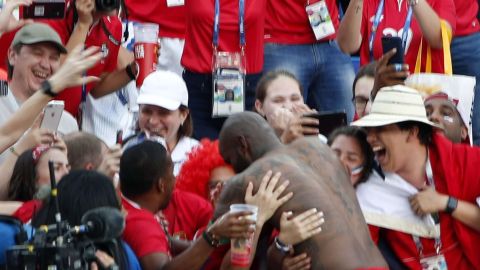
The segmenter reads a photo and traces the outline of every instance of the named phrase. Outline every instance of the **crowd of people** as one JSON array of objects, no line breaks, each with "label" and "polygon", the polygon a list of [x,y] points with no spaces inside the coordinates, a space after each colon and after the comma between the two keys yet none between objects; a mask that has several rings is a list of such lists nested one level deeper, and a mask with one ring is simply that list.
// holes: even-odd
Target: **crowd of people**
[{"label": "crowd of people", "polygon": [[[39,250],[49,245],[58,248],[79,243],[86,269],[453,269],[480,269],[480,176],[475,168],[480,162],[480,83],[468,89],[448,86],[439,81],[432,87],[408,83],[413,73],[456,74],[473,81],[480,80],[480,43],[479,2],[474,0],[361,0],[340,1],[253,0],[173,0],[139,1],[66,0],[62,18],[24,18],[26,9],[38,4],[33,0],[0,0],[0,191],[0,269],[10,264],[12,246],[31,245],[38,270],[46,266]],[[158,52],[153,71],[138,83],[142,67],[133,50],[136,38],[131,29],[145,23],[158,24]],[[400,47],[384,51],[385,38],[398,38]],[[356,68],[350,54],[359,54],[360,66]],[[59,111],[46,110],[51,104],[62,104]],[[16,265],[33,263],[15,256]],[[56,120],[55,129],[44,123]],[[65,229],[68,233],[51,237]]]}]

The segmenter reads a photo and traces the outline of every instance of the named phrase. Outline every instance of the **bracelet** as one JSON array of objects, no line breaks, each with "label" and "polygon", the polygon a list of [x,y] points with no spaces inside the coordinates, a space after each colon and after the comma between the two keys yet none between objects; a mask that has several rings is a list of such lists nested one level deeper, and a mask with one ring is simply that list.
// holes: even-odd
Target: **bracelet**
[{"label": "bracelet", "polygon": [[43,93],[48,96],[52,97],[56,97],[57,95],[57,93],[55,93],[52,91],[52,87],[49,81],[47,80],[46,80],[42,82],[41,87]]},{"label": "bracelet", "polygon": [[133,62],[131,63],[125,67],[125,70],[128,76],[131,80],[135,80],[136,78],[135,72],[134,72],[132,68],[132,64],[135,64],[135,62]]},{"label": "bracelet", "polygon": [[458,203],[458,200],[456,198],[449,196],[445,210],[446,213],[451,214],[454,212],[457,207]]},{"label": "bracelet", "polygon": [[281,253],[286,254],[291,254],[289,253],[293,250],[293,246],[284,243],[279,240],[278,236],[274,239],[275,246]]},{"label": "bracelet", "polygon": [[412,7],[418,4],[419,0],[408,0],[408,5]]},{"label": "bracelet", "polygon": [[9,149],[11,153],[18,157],[19,157],[19,153],[17,152],[16,151],[14,147],[15,146],[11,146]]}]

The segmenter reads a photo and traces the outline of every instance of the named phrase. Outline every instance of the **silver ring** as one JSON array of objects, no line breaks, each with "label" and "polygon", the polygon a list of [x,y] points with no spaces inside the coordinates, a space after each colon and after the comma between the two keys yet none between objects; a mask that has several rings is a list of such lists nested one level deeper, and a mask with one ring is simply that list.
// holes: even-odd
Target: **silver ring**
[{"label": "silver ring", "polygon": [[395,65],[394,63],[395,71],[398,72],[402,71],[402,64],[400,64],[396,63]]}]

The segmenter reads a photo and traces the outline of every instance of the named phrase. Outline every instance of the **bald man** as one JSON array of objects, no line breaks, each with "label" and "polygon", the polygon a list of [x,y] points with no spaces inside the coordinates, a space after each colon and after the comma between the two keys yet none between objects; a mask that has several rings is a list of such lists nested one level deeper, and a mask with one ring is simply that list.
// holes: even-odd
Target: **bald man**
[{"label": "bald man", "polygon": [[256,258],[265,258],[266,242],[271,233],[272,226],[278,229],[282,212],[291,211],[296,215],[309,209],[314,208],[324,212],[325,222],[322,226],[322,232],[294,247],[295,254],[307,253],[311,258],[311,269],[388,269],[386,263],[370,237],[368,229],[357,201],[354,190],[341,164],[331,150],[315,137],[307,137],[299,139],[288,145],[283,146],[268,123],[256,113],[246,112],[234,115],[227,119],[220,133],[220,152],[226,162],[230,163],[238,174],[226,183],[216,209],[215,218],[227,211],[231,203],[244,203],[244,195],[248,182],[254,182],[254,190],[257,190],[263,175],[269,170],[282,172],[282,180],[291,180],[286,192],[293,192],[293,198],[279,208],[269,222],[271,228],[265,227],[258,245]]}]

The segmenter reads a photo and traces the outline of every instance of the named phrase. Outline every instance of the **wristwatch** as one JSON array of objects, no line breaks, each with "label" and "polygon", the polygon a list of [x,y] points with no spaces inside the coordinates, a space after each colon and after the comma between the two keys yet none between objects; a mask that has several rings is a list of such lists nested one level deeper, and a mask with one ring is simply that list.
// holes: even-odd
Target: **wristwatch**
[{"label": "wristwatch", "polygon": [[458,200],[456,198],[449,196],[447,203],[447,205],[445,209],[445,213],[446,212],[449,214],[453,213],[457,207],[458,203]]},{"label": "wristwatch", "polygon": [[41,83],[41,89],[43,93],[51,97],[56,97],[57,95],[57,93],[55,93],[52,91],[52,87],[49,81],[47,80],[46,80]]},{"label": "wristwatch", "polygon": [[220,245],[220,242],[213,233],[210,232],[208,228],[207,230],[204,231],[202,235],[204,239],[211,247],[216,248]]},{"label": "wristwatch", "polygon": [[288,244],[286,244],[280,241],[278,237],[275,237],[274,244],[275,242],[275,247],[282,253],[286,255],[289,254],[290,254],[291,251],[293,251],[293,246]]}]

